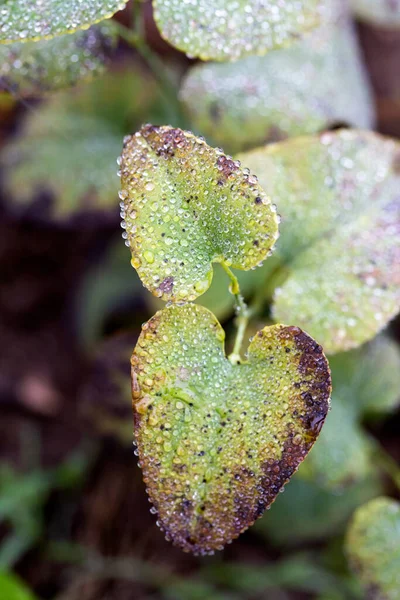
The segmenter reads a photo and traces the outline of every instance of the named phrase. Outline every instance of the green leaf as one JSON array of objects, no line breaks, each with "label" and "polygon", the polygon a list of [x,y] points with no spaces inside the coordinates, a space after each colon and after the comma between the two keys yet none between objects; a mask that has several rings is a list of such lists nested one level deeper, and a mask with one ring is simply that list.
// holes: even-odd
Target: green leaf
[{"label": "green leaf", "polygon": [[157,297],[172,301],[193,300],[209,288],[213,275],[212,262],[222,262],[237,269],[248,270],[255,267],[266,258],[278,236],[278,220],[275,208],[250,172],[220,150],[209,147],[204,140],[179,129],[146,125],[136,135],[125,138],[121,166],[121,177],[124,223],[132,255],[132,262],[145,286]]},{"label": "green leaf", "polygon": [[0,46],[0,91],[9,92],[18,96],[33,96],[75,85],[80,80],[96,76],[102,73],[110,55],[116,44],[117,38],[114,30],[109,23],[105,22],[86,31],[79,31],[71,35],[64,35],[51,40],[24,43],[18,42],[10,45]]},{"label": "green leaf", "polygon": [[342,130],[292,140],[269,146],[239,156],[259,177],[264,188],[277,204],[283,220],[277,252],[287,264],[288,278],[275,293],[273,313],[277,321],[293,322],[304,328],[323,345],[328,354],[354,348],[371,339],[398,313],[400,305],[400,283],[398,233],[400,227],[399,170],[400,144],[373,133],[348,130]]},{"label": "green leaf", "polygon": [[328,128],[337,123],[345,123],[365,128],[372,128],[374,118],[371,98],[352,25],[341,20],[339,24],[326,26],[287,48],[272,52],[264,57],[249,57],[232,64],[198,64],[190,70],[183,83],[181,90],[181,97],[196,129],[230,152],[237,152],[263,143],[315,132]]},{"label": "green leaf", "polygon": [[315,27],[320,23],[324,3],[320,0],[287,0],[280,2],[273,0],[248,0],[244,2],[233,3],[226,0],[202,0],[182,3],[181,0],[153,0],[155,20],[162,35],[167,41],[190,56],[208,60],[226,61],[235,60],[247,55],[264,55],[271,49],[290,44],[294,38]]},{"label": "green leaf", "polygon": [[2,0],[0,8],[0,43],[10,43],[20,41],[47,39],[67,33],[71,33],[79,29],[86,29],[93,24],[109,18],[115,13],[125,7],[127,0],[86,0],[82,2],[78,0],[49,0],[39,3],[28,0]]},{"label": "green leaf", "polygon": [[368,597],[374,600],[398,600],[400,587],[400,503],[392,499],[382,497],[371,501],[360,508],[356,511],[349,529],[347,539],[347,550],[350,563],[354,571],[358,575]]},{"label": "green leaf", "polygon": [[268,327],[257,333],[250,345],[246,362],[233,365],[226,357],[224,351],[224,331],[212,313],[197,304],[170,305],[144,325],[132,358],[132,382],[136,439],[145,483],[161,527],[169,539],[186,551],[203,554],[220,549],[254,522],[273,501],[307,454],[318,436],[328,410],[330,390],[330,375],[328,365],[320,346],[298,328],[279,325]]},{"label": "green leaf", "polygon": [[34,595],[27,587],[18,577],[13,574],[9,572],[0,572],[0,596],[5,599],[10,600],[34,600]]},{"label": "green leaf", "polygon": [[392,29],[400,27],[400,5],[397,1],[379,0],[351,0],[350,4],[356,16],[365,21]]},{"label": "green leaf", "polygon": [[[380,493],[381,489],[377,482],[373,479],[369,478],[341,491],[340,493],[327,490],[318,486],[315,482],[302,479],[301,473],[306,463],[303,464],[299,472],[285,489],[285,493],[277,499],[267,514],[256,523],[255,530],[275,543],[281,545],[289,545],[318,540],[337,535],[343,530],[343,526],[357,507]],[[317,448],[313,452],[318,453]]]},{"label": "green leaf", "polygon": [[121,138],[128,128],[139,126],[142,121],[150,116],[157,118],[160,104],[160,92],[153,79],[147,77],[134,65],[129,64],[114,73],[109,73],[76,89],[55,94],[50,100],[28,114],[21,133],[14,142],[4,148],[0,156],[0,165],[4,168],[5,184],[8,194],[16,204],[29,205],[39,193],[47,192],[51,197],[51,217],[61,220],[86,211],[116,211],[118,184],[116,158],[120,152]]}]

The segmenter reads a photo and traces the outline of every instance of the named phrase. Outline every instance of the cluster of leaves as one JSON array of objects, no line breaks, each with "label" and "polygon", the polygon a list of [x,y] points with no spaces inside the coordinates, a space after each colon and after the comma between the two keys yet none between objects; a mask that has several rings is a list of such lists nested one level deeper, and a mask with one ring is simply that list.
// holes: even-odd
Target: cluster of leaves
[{"label": "cluster of leaves", "polygon": [[[220,549],[243,531],[269,507],[316,442],[328,412],[331,383],[330,369],[320,344],[329,356],[334,388],[332,410],[314,450],[283,497],[272,510],[285,515],[274,531],[274,519],[262,519],[258,530],[283,543],[331,534],[362,502],[382,493],[373,460],[378,449],[360,422],[392,410],[398,401],[400,355],[397,346],[384,334],[374,339],[397,313],[400,305],[399,261],[400,207],[398,195],[400,144],[376,134],[349,129],[319,134],[337,123],[371,129],[375,115],[349,14],[331,0],[250,0],[246,2],[153,0],[155,20],[163,37],[190,56],[217,62],[192,67],[181,84],[180,98],[194,129],[236,155],[234,159],[183,128],[173,111],[174,127],[147,125],[123,141],[120,194],[123,235],[139,277],[158,302],[170,302],[144,325],[132,358],[136,440],[145,482],[161,529],[182,549],[202,554]],[[166,94],[155,80],[129,64],[112,74],[104,72],[120,31],[108,18],[127,4],[120,0],[48,2],[39,8],[24,0],[6,0],[0,10],[0,89],[24,97],[53,94],[26,119],[21,135],[0,154],[9,196],[27,205],[43,188],[53,197],[52,217],[60,220],[85,210],[103,210],[113,206],[118,185],[114,166],[122,136],[146,120],[163,123],[171,119]],[[348,558],[365,588],[377,597],[393,599],[399,588],[397,563],[399,504],[383,497],[357,510],[348,534]],[[99,295],[99,275],[82,290],[82,322],[88,322],[87,342],[97,341],[104,312],[112,301],[137,290],[138,279],[128,285],[120,252],[110,259],[111,286]],[[398,9],[382,1],[352,0],[356,14],[385,24],[398,22]],[[238,331],[232,355],[225,357],[224,331],[216,318],[228,318],[236,301]],[[244,361],[240,354],[245,325],[257,310],[262,319],[268,310],[271,326],[255,329]],[[126,339],[109,371],[127,404],[126,377],[119,368],[126,352]],[[228,295],[221,270],[213,277],[215,263],[228,274],[234,299]],[[109,431],[120,426],[96,413],[99,427]],[[286,515],[299,505],[306,513],[292,522]],[[97,76],[72,93],[59,90]],[[315,516],[314,506],[324,505],[323,527]],[[241,293],[255,300],[249,312]],[[388,549],[376,557],[375,545]]]}]

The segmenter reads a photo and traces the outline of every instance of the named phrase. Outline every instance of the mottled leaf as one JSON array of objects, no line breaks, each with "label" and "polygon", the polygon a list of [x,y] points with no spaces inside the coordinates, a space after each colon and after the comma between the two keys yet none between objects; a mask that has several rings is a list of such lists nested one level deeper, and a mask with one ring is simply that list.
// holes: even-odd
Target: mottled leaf
[{"label": "mottled leaf", "polygon": [[2,0],[0,7],[0,43],[10,43],[18,41],[39,40],[73,32],[78,29],[86,29],[91,25],[111,17],[115,13],[125,7],[127,0],[78,0],[44,0],[40,2],[32,2],[32,0]]},{"label": "mottled leaf", "polygon": [[186,304],[181,306],[173,305],[159,312],[144,326],[132,358],[133,397],[136,440],[146,485],[161,527],[168,538],[185,550],[203,554],[221,548],[252,524],[274,500],[281,489],[298,467],[316,440],[328,410],[330,387],[329,368],[320,346],[298,328],[277,325],[258,332],[249,346],[247,361],[233,365],[224,354],[224,332],[213,314],[199,305]]},{"label": "mottled leaf", "polygon": [[296,323],[320,341],[329,354],[356,347],[374,337],[400,309],[400,248],[398,242],[400,231],[399,161],[400,145],[396,142],[373,133],[343,130],[283,142],[241,155],[241,159],[259,176],[261,184],[277,205],[282,218],[281,235],[277,248],[278,253],[286,263],[288,278],[276,292],[273,311],[277,321]]},{"label": "mottled leaf", "polygon": [[358,509],[355,513],[347,535],[347,550],[351,566],[359,577],[368,598],[372,600],[398,600],[400,587],[400,503],[392,499],[382,497],[371,501]]},{"label": "mottled leaf", "polygon": [[233,3],[226,0],[201,0],[183,3],[179,0],[153,0],[155,19],[162,36],[169,42],[190,56],[208,60],[227,61],[250,55],[264,55],[271,49],[289,44],[297,37],[306,31],[315,28],[320,22],[326,9],[322,0],[285,0],[281,2],[274,0],[250,0]]},{"label": "mottled leaf", "polygon": [[202,138],[197,138],[191,133],[169,127],[155,127],[147,124],[135,135],[125,138],[121,166],[121,196],[127,237],[132,253],[132,262],[144,284],[153,294],[165,300],[194,300],[209,288],[213,275],[212,262],[223,262],[237,269],[248,270],[256,266],[267,257],[278,235],[278,220],[275,207],[259,185],[256,178],[220,150],[209,147]]},{"label": "mottled leaf", "polygon": [[28,96],[37,95],[75,85],[79,80],[99,75],[103,72],[109,57],[116,44],[115,30],[107,22],[98,26],[93,27],[86,31],[79,31],[71,35],[63,35],[51,40],[24,43],[18,42],[8,45],[0,46],[0,91],[6,91],[18,96]]},{"label": "mottled leaf", "polygon": [[0,164],[4,169],[6,190],[16,204],[29,205],[40,194],[47,192],[52,198],[51,217],[61,220],[81,212],[90,211],[112,210],[117,217],[118,185],[116,158],[120,152],[121,138],[127,129],[138,125],[150,116],[157,118],[157,111],[160,104],[160,92],[152,79],[147,77],[135,66],[130,65],[113,73],[109,73],[75,89],[55,94],[50,100],[27,114],[22,130],[16,140],[2,150],[0,157]]},{"label": "mottled leaf", "polygon": [[318,29],[304,39],[286,48],[274,51],[263,57],[250,57],[231,64],[201,64],[194,66],[184,80],[181,90],[181,97],[196,129],[230,152],[237,152],[263,143],[315,132],[327,128],[339,122],[366,128],[372,128],[374,117],[368,83],[360,57],[359,50],[352,26],[347,21]]},{"label": "mottled leaf", "polygon": [[[369,478],[345,489],[338,493],[322,488],[312,481],[307,481],[301,477],[302,466],[299,473],[291,480],[285,491],[271,507],[271,511],[267,513],[257,523],[254,530],[279,545],[291,545],[309,541],[319,540],[339,534],[355,509],[360,505],[381,493],[381,487],[375,479]],[[318,452],[315,448],[312,452]]]},{"label": "mottled leaf", "polygon": [[400,2],[397,0],[351,0],[350,3],[355,13],[360,19],[382,26],[392,29],[400,27]]}]

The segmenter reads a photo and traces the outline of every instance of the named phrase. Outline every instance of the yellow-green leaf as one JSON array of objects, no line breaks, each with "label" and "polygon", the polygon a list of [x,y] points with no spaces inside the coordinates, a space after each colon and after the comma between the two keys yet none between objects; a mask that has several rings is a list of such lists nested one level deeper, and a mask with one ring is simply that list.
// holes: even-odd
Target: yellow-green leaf
[{"label": "yellow-green leaf", "polygon": [[350,564],[355,572],[359,577],[367,597],[373,600],[398,600],[400,587],[400,503],[390,498],[381,497],[371,501],[358,509],[355,513],[347,534],[347,548]]},{"label": "yellow-green leaf", "polygon": [[400,307],[400,248],[398,242],[400,231],[399,163],[400,143],[373,133],[348,130],[341,130],[320,135],[294,139],[240,155],[241,159],[259,176],[261,184],[277,205],[282,218],[281,236],[276,250],[286,263],[288,278],[275,293],[273,312],[277,321],[291,322],[301,326],[322,343],[328,354],[354,348],[371,339],[396,315]]},{"label": "yellow-green leaf", "polygon": [[337,24],[323,27],[290,46],[270,53],[263,57],[252,56],[230,64],[199,64],[190,69],[181,87],[181,97],[196,129],[230,152],[238,152],[264,143],[316,132],[340,123],[371,129],[374,122],[374,114],[368,83],[360,57],[357,42],[352,26],[342,18]]},{"label": "yellow-green leaf", "polygon": [[275,207],[258,183],[256,177],[220,150],[209,147],[202,138],[197,138],[191,133],[169,127],[146,125],[136,134],[125,139],[121,163],[121,197],[127,238],[132,254],[132,262],[144,284],[154,295],[163,299],[176,301],[193,300],[209,288],[213,275],[212,262],[223,262],[237,269],[248,270],[255,267],[268,256],[278,236],[278,220]]},{"label": "yellow-green leaf", "polygon": [[170,305],[144,325],[132,358],[132,382],[136,439],[145,483],[160,526],[174,543],[186,551],[204,554],[221,548],[252,524],[272,502],[305,457],[317,438],[328,410],[330,390],[330,376],[328,364],[320,346],[298,328],[278,325],[260,330],[249,345],[247,361],[235,365],[226,358],[224,350],[224,331],[212,313],[197,304]]},{"label": "yellow-green leaf", "polygon": [[115,31],[107,21],[86,31],[79,31],[71,35],[65,34],[54,39],[27,43],[18,42],[0,47],[0,91],[8,92],[18,96],[33,96],[75,85],[80,80],[96,76],[102,73],[110,55],[116,44],[116,39]]},{"label": "yellow-green leaf", "polygon": [[155,19],[162,36],[170,43],[191,56],[207,60],[227,61],[250,55],[264,55],[271,49],[289,44],[297,37],[307,31],[316,27],[321,22],[321,15],[326,9],[322,0],[285,0],[281,2],[274,0],[247,0],[234,3],[227,0],[198,0],[194,2],[181,2],[181,0],[153,0]]},{"label": "yellow-green leaf", "polygon": [[78,0],[44,0],[39,3],[31,0],[2,0],[0,7],[0,43],[10,43],[20,41],[47,39],[66,33],[71,33],[79,29],[86,29],[95,23],[109,18],[115,13],[125,7],[127,0]]}]

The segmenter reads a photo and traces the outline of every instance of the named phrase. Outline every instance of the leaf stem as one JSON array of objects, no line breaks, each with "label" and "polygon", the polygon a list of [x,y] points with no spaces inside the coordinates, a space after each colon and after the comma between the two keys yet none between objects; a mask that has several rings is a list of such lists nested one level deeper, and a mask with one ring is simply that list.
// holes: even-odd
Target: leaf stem
[{"label": "leaf stem", "polygon": [[175,87],[167,75],[165,66],[158,56],[153,52],[146,42],[144,36],[140,13],[136,9],[134,12],[135,30],[132,30],[115,20],[113,22],[117,33],[123,39],[132,47],[137,51],[147,64],[158,82],[171,110],[171,117],[175,125],[184,122],[181,106],[177,96]]},{"label": "leaf stem", "polygon": [[232,364],[237,364],[243,362],[240,353],[246,329],[251,315],[248,307],[242,295],[241,295],[239,282],[237,278],[226,263],[222,261],[221,266],[227,274],[231,282],[230,291],[235,297],[236,309],[237,316],[235,320],[237,331],[232,353],[228,356]]}]

